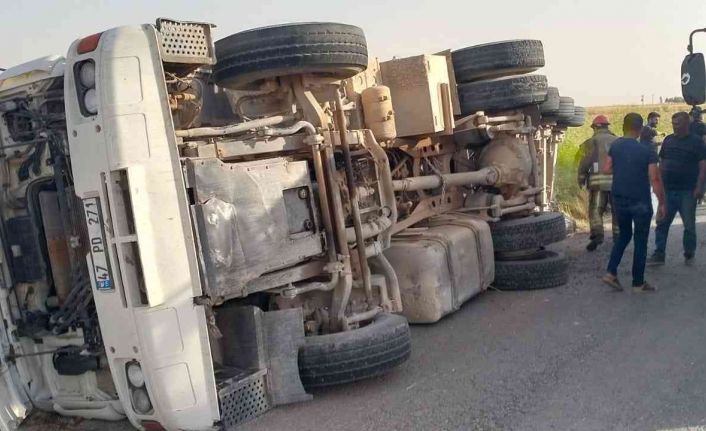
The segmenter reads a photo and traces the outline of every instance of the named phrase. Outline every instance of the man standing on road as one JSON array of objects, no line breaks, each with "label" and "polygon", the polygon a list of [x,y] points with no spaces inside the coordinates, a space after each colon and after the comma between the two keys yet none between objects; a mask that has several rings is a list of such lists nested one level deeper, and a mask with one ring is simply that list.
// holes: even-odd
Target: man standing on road
[{"label": "man standing on road", "polygon": [[659,113],[653,111],[648,114],[648,124],[644,126],[641,132],[640,138],[640,142],[646,143],[651,145],[656,148],[661,144],[660,139],[663,135],[660,138],[660,133],[656,130],[661,116]]},{"label": "man standing on road", "polygon": [[664,215],[664,192],[660,176],[657,153],[654,149],[637,141],[643,126],[643,118],[638,113],[631,113],[625,116],[623,125],[624,137],[618,139],[612,145],[604,167],[604,173],[613,173],[612,194],[619,231],[618,239],[614,242],[606,274],[602,280],[616,291],[623,290],[617,276],[617,271],[625,250],[633,237],[634,227],[634,253],[632,273],[633,279],[632,285],[635,291],[648,292],[657,290],[645,281],[644,276],[650,225],[653,213],[651,201],[650,184],[658,198],[658,220]]},{"label": "man standing on road", "polygon": [[[587,186],[589,191],[589,199],[590,241],[586,248],[589,251],[594,251],[604,240],[604,233],[603,218],[609,204],[612,210],[611,195],[612,175],[602,173],[599,168],[604,165],[611,145],[617,138],[609,129],[609,120],[603,115],[598,115],[593,121],[591,126],[594,131],[594,135],[583,143],[580,148],[581,159],[578,171],[578,185],[582,188]],[[616,220],[612,217],[613,235],[614,241],[618,234]]]},{"label": "man standing on road", "polygon": [[666,216],[657,223],[655,243],[656,249],[650,260],[651,265],[664,265],[667,240],[670,227],[678,211],[684,225],[683,243],[685,264],[692,265],[697,244],[695,219],[697,202],[703,198],[706,179],[706,144],[695,135],[690,133],[689,115],[685,112],[678,112],[672,117],[672,121],[674,133],[665,139],[660,152],[660,168],[664,183],[666,198]]}]

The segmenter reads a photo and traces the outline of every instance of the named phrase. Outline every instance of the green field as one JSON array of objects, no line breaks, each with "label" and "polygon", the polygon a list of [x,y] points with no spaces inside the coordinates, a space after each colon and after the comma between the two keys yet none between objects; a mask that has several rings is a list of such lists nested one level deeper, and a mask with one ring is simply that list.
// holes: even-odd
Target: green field
[{"label": "green field", "polygon": [[575,219],[580,227],[585,227],[587,220],[587,195],[585,191],[579,189],[576,180],[577,167],[576,154],[580,145],[592,135],[591,122],[596,115],[602,114],[607,116],[611,122],[611,130],[618,136],[622,136],[622,119],[628,112],[638,112],[646,119],[648,112],[655,111],[661,113],[661,119],[658,128],[660,132],[671,133],[671,114],[680,111],[689,111],[689,107],[685,105],[664,104],[662,105],[633,105],[598,107],[591,107],[587,108],[586,124],[579,128],[571,128],[567,131],[565,142],[560,145],[557,164],[556,193],[556,198],[561,209]]}]

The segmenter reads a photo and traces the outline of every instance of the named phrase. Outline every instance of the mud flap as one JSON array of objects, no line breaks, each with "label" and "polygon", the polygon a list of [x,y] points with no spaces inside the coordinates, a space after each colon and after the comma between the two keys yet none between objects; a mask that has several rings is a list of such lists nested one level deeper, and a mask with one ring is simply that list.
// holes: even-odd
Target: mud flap
[{"label": "mud flap", "polygon": [[300,379],[298,363],[298,350],[305,344],[302,309],[298,308],[263,313],[266,343],[268,376],[268,388],[274,405],[279,405],[311,400],[312,396],[306,393]]},{"label": "mud flap", "polygon": [[298,351],[305,344],[302,309],[293,309],[264,312],[256,307],[225,307],[217,312],[217,323],[223,335],[222,341],[223,369],[217,374],[222,423],[224,429],[231,429],[237,425],[259,416],[275,406],[309,400],[313,397],[306,393],[299,376]]}]

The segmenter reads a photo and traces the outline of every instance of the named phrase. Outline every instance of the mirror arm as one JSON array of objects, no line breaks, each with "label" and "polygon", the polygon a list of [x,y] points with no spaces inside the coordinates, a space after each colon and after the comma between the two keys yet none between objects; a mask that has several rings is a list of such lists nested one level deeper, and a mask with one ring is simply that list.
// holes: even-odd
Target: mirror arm
[{"label": "mirror arm", "polygon": [[694,34],[701,32],[706,32],[706,28],[701,28],[703,29],[697,29],[691,32],[689,38],[689,44],[687,48],[690,54],[693,54],[693,38]]}]

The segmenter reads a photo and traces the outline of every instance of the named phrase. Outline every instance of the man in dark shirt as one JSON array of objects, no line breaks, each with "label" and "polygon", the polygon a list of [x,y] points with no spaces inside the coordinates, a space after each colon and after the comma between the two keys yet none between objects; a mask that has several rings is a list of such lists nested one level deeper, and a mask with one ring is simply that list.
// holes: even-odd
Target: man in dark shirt
[{"label": "man in dark shirt", "polygon": [[703,198],[706,178],[706,146],[702,140],[689,132],[690,125],[689,116],[686,112],[677,112],[672,118],[674,133],[665,139],[660,152],[660,168],[664,183],[666,198],[666,217],[657,223],[655,240],[656,246],[655,252],[650,259],[650,264],[657,265],[664,264],[667,240],[670,227],[678,211],[682,220],[684,228],[683,243],[685,262],[692,265],[697,244],[695,220],[697,202]]},{"label": "man in dark shirt", "polygon": [[660,137],[660,133],[656,130],[659,123],[661,116],[659,113],[653,111],[648,114],[648,124],[644,126],[641,132],[639,141],[651,145],[657,148],[660,144],[661,139],[664,135]]},{"label": "man in dark shirt", "polygon": [[653,213],[650,186],[651,185],[659,200],[658,211],[658,219],[664,214],[664,194],[658,166],[658,158],[655,149],[638,141],[643,125],[643,119],[639,114],[631,113],[625,116],[623,125],[624,137],[618,139],[611,146],[604,170],[605,173],[613,173],[612,193],[615,207],[614,211],[618,221],[619,235],[613,246],[606,274],[603,278],[604,282],[619,291],[623,290],[617,276],[617,270],[626,248],[633,237],[634,228],[634,253],[632,273],[633,279],[632,283],[634,291],[655,291],[654,287],[645,282],[644,276],[650,225]]},{"label": "man in dark shirt", "polygon": [[689,126],[689,132],[697,136],[706,142],[706,125],[703,121],[702,110],[699,106],[694,106],[690,112],[691,122]]}]

